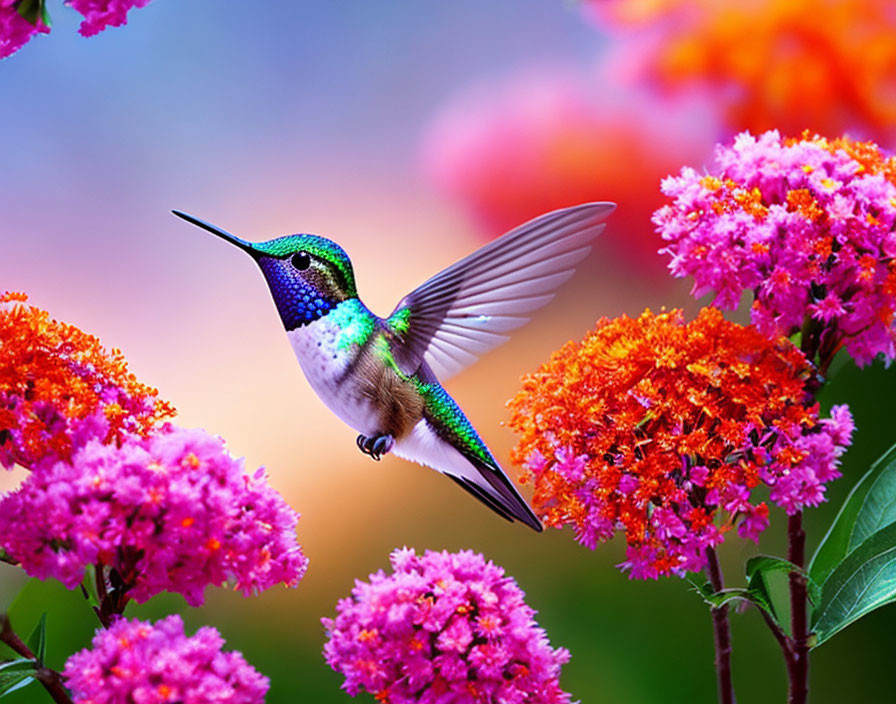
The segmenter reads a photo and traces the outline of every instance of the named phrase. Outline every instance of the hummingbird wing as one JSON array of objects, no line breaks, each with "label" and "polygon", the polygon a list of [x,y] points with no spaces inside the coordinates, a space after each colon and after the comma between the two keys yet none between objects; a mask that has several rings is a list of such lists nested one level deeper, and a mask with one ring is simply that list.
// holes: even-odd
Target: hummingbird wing
[{"label": "hummingbird wing", "polygon": [[589,253],[592,241],[605,227],[603,222],[615,208],[615,203],[595,202],[549,212],[512,230],[435,275],[402,299],[386,322],[402,344],[392,346],[396,362],[405,374],[414,374],[425,361],[438,378],[445,379],[472,363],[482,354],[505,342],[508,338],[504,333],[522,325],[530,319],[526,314],[544,305],[553,298],[555,290],[573,274],[575,265]]}]

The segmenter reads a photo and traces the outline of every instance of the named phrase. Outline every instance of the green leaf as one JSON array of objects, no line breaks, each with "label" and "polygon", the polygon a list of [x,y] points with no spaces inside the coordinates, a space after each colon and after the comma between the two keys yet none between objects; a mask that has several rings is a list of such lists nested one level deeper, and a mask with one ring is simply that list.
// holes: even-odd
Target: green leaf
[{"label": "green leaf", "polygon": [[887,526],[896,523],[896,445],[874,465],[870,473],[872,477],[876,475],[861,505],[850,535],[849,550],[854,549],[864,542],[871,536]]},{"label": "green leaf", "polygon": [[892,523],[873,535],[854,550],[830,573],[822,588],[821,601],[813,613],[812,624],[817,637],[817,646],[867,613],[896,599],[896,523]]},{"label": "green leaf", "polygon": [[706,603],[715,608],[719,608],[733,601],[745,601],[753,603],[752,597],[748,590],[743,588],[727,588],[719,591],[701,595]]},{"label": "green leaf", "polygon": [[772,615],[779,619],[782,609],[774,607],[771,588],[769,582],[769,576],[776,574],[783,574],[788,575],[795,572],[806,577],[810,601],[814,604],[819,602],[821,597],[821,586],[817,583],[799,566],[785,559],[773,556],[759,555],[748,560],[746,564],[746,576],[750,580],[748,588],[765,596],[768,600]]},{"label": "green leaf", "polygon": [[19,679],[7,681],[0,679],[0,698],[4,697],[25,687],[36,681],[36,678],[32,675],[25,675]]},{"label": "green leaf", "polygon": [[774,611],[770,606],[770,600],[766,593],[758,593],[750,588],[726,588],[716,592],[708,581],[701,584],[693,580],[689,580],[695,590],[708,605],[714,608],[719,608],[734,601],[744,601],[750,603],[767,612],[774,619]]},{"label": "green leaf", "polygon": [[768,574],[781,571],[780,562],[787,563],[787,571],[790,572],[790,562],[769,556],[758,556],[749,559],[746,564],[745,570],[748,581],[748,589],[753,595],[755,600],[760,603],[766,612],[780,626],[780,617],[778,611],[775,607],[767,577]]},{"label": "green leaf", "polygon": [[41,16],[42,21],[44,25],[49,29],[52,25],[51,19],[46,4],[45,0],[40,0]]},{"label": "green leaf", "polygon": [[802,573],[803,571],[799,566],[783,558],[766,555],[758,555],[751,558],[746,562],[745,569],[747,578],[751,578],[757,574],[765,574],[773,572],[784,572],[788,573],[795,572]]},{"label": "green leaf", "polygon": [[45,611],[41,616],[38,624],[28,639],[28,646],[35,655],[40,666],[44,665],[46,653],[46,634],[47,614]]},{"label": "green leaf", "polygon": [[709,605],[714,607],[720,605],[714,597],[715,592],[710,582],[705,580],[700,582],[690,577],[687,577],[687,581],[691,584],[695,592]]},{"label": "green leaf", "polygon": [[46,5],[46,0],[21,0],[16,9],[19,15],[32,25],[36,25],[40,19],[47,28],[51,26],[49,14]]},{"label": "green leaf", "polygon": [[711,585],[708,581],[699,582],[689,576],[686,576],[686,580],[690,583],[694,590],[696,592],[701,595],[701,597],[705,594],[711,594],[713,591]]},{"label": "green leaf", "polygon": [[1,698],[28,685],[35,680],[34,674],[38,664],[32,660],[22,658],[16,660],[0,662],[0,698]]},{"label": "green leaf", "polygon": [[21,0],[17,8],[18,14],[28,22],[33,25],[37,23],[39,12],[40,14],[40,3],[36,0]]},{"label": "green leaf", "polygon": [[96,608],[100,606],[98,598],[98,588],[96,576],[96,570],[90,565],[85,572],[85,576],[81,583],[81,590],[89,605]]},{"label": "green leaf", "polygon": [[860,480],[850,493],[816,552],[809,566],[809,574],[812,580],[822,585],[842,560],[873,534],[896,522],[896,444],[882,456]]}]

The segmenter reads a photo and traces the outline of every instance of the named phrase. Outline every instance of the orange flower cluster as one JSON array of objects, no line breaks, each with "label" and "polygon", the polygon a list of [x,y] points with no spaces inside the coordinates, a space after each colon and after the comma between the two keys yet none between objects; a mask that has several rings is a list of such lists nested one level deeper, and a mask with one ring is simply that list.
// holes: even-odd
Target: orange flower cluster
[{"label": "orange flower cluster", "polygon": [[101,433],[107,443],[117,439],[125,432],[144,435],[163,420],[174,416],[174,410],[168,403],[157,398],[157,390],[136,381],[119,350],[105,351],[98,339],[73,326],[53,320],[46,311],[25,304],[26,296],[14,293],[0,294],[0,464],[8,467],[17,464],[30,468],[46,457],[67,458],[79,433]]},{"label": "orange flower cluster", "polygon": [[757,132],[773,128],[794,134],[806,129],[835,135],[851,129],[880,139],[891,133],[896,117],[896,75],[891,68],[896,64],[896,12],[890,0],[749,0],[737,3],[713,0],[592,0],[587,8],[603,27],[636,29],[622,35],[621,50],[630,44],[647,44],[638,48],[641,74],[661,88],[708,87],[723,107],[729,127]]},{"label": "orange flower cluster", "polygon": [[[785,339],[773,343],[754,329],[726,321],[717,309],[707,308],[692,323],[685,323],[680,311],[601,320],[580,344],[569,342],[535,373],[524,377],[522,391],[510,401],[511,425],[521,436],[512,458],[525,468],[524,481],[534,482],[534,505],[548,526],[574,525],[578,540],[591,548],[623,530],[629,547],[625,568],[636,578],[703,569],[706,549],[719,543],[727,530],[737,525],[741,535],[755,540],[768,523],[768,506],[751,502],[751,493],[761,482],[772,486],[772,500],[786,507],[821,501],[823,481],[834,476],[836,448],[844,439],[818,417],[817,405],[808,406],[805,385],[811,370],[803,354]],[[846,428],[849,412],[838,411]]]}]

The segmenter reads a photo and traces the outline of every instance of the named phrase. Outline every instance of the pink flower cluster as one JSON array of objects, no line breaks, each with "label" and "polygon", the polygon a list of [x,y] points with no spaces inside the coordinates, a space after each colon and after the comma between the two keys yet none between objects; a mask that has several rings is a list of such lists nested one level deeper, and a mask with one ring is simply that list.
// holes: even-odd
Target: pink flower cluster
[{"label": "pink flower cluster", "polygon": [[351,597],[339,601],[336,619],[322,619],[329,638],[323,650],[329,666],[345,675],[344,689],[354,696],[362,689],[391,704],[470,704],[481,702],[512,704],[569,704],[570,696],[559,687],[560,666],[569,660],[568,650],[551,648],[544,631],[533,622],[534,611],[526,605],[522,591],[502,569],[469,550],[456,553],[426,551],[421,557],[411,549],[398,549],[390,557],[394,573],[387,576],[381,571],[370,575],[370,582],[357,581]]},{"label": "pink flower cluster", "polygon": [[[663,498],[666,502],[650,511],[646,523],[646,533],[651,539],[627,546],[626,559],[618,566],[633,579],[655,579],[666,572],[682,576],[687,572],[700,572],[706,567],[706,549],[723,543],[724,530],[705,518],[715,511],[724,511],[732,525],[736,521],[739,536],[757,543],[769,523],[769,510],[764,501],[756,505],[749,475],[757,471],[745,471],[739,478],[717,488],[709,488],[710,470],[703,466],[690,467],[684,459],[679,468],[683,479],[673,493]],[[791,515],[825,501],[826,484],[841,476],[839,459],[850,444],[854,425],[848,406],[833,406],[830,419],[818,419],[817,432],[800,435],[794,440],[778,429],[753,443],[748,438],[738,455],[743,458],[750,457],[759,464],[758,477],[770,488],[769,499]],[[590,509],[599,529],[591,536],[593,550],[595,539],[608,540],[613,534],[613,527],[603,515],[608,507],[595,499],[597,495],[582,489],[575,493],[586,503],[591,499]],[[640,481],[632,475],[625,474],[620,479],[616,491],[628,499],[645,495],[639,488]],[[559,473],[568,472],[568,457],[565,465],[558,450],[558,461],[549,469]],[[596,480],[592,477],[582,485],[594,487]],[[803,432],[797,424],[792,430]],[[580,531],[579,542],[585,542]]]},{"label": "pink flower cluster", "polygon": [[239,652],[222,652],[223,639],[213,627],[202,627],[191,637],[185,636],[183,623],[179,615],[172,615],[154,624],[137,620],[118,619],[107,629],[98,631],[92,641],[92,649],[85,649],[71,656],[65,664],[64,676],[75,704],[120,704],[126,702],[145,704],[167,704],[173,702],[185,704],[263,704],[269,685],[268,679],[256,671]]},{"label": "pink flower cluster", "polygon": [[[67,415],[65,407],[43,399],[30,402],[23,401],[22,395],[0,391],[0,466],[10,470],[17,465],[33,471],[58,460],[70,458],[71,454],[92,440],[113,443],[120,442],[129,435],[135,435],[144,429],[138,426],[155,422],[159,415],[156,409],[163,404],[155,404],[155,399],[128,397],[120,388],[108,387],[100,391],[96,412],[80,418]],[[114,408],[118,416],[112,425],[104,414],[106,408]]]},{"label": "pink flower cluster", "polygon": [[18,11],[19,0],[0,0],[0,59],[11,55],[17,51],[37,33],[47,33],[51,30],[43,21],[39,16],[37,22],[33,24],[24,18]]},{"label": "pink flower cluster", "polygon": [[150,0],[67,0],[67,4],[85,17],[79,28],[79,33],[86,37],[92,36],[103,30],[108,26],[122,26],[126,24],[128,11],[134,7],[141,8],[148,4]]},{"label": "pink flower cluster", "polygon": [[765,466],[760,470],[760,477],[770,488],[769,499],[792,515],[809,506],[817,506],[825,500],[825,484],[842,476],[839,468],[840,458],[851,443],[854,430],[854,421],[847,405],[832,406],[830,418],[818,419],[817,432],[804,434],[795,441],[789,452],[798,458],[798,463],[788,471],[782,471],[780,464],[772,463]]},{"label": "pink flower cluster", "polygon": [[654,223],[667,244],[663,251],[671,256],[670,268],[675,276],[694,276],[694,296],[715,291],[717,306],[735,308],[746,290],[755,293],[751,319],[766,335],[790,335],[801,329],[818,337],[815,345],[823,362],[843,344],[859,364],[867,364],[879,353],[890,361],[896,354],[896,161],[873,144],[806,136],[797,140],[783,140],[775,130],[756,137],[744,132],[729,146],[717,146],[715,170],[704,175],[689,167],[662,182],[662,191],[674,201],[655,212]]},{"label": "pink flower cluster", "polygon": [[228,455],[221,440],[201,431],[170,427],[147,438],[130,437],[119,447],[92,441],[76,452],[70,463],[60,462],[31,473],[17,490],[0,498],[0,545],[31,575],[43,579],[53,576],[72,589],[82,580],[85,566],[96,565],[114,570],[124,584],[127,596],[141,603],[163,590],[182,593],[190,605],[201,605],[205,587],[231,581],[246,594],[266,589],[280,582],[294,587],[305,573],[307,562],[296,540],[295,530],[298,516],[267,483],[261,468],[253,475],[244,474],[242,461]]},{"label": "pink flower cluster", "polygon": [[[135,7],[145,7],[151,0],[66,0],[65,4],[77,11],[85,18],[79,28],[79,33],[86,37],[93,36],[109,26],[121,26],[126,24],[128,11]],[[0,0],[0,60],[15,53],[37,33],[49,33],[50,27],[45,23],[43,14],[38,13],[33,22],[21,15],[18,8],[22,5],[22,0]]]}]

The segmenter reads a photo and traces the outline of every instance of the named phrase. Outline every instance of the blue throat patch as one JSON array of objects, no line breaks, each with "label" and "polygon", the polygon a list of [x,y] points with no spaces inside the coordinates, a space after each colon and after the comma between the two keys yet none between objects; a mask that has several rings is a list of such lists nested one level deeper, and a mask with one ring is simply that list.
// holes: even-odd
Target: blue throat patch
[{"label": "blue throat patch", "polygon": [[261,256],[257,261],[266,279],[279,314],[286,330],[290,331],[318,320],[336,307],[337,301],[326,299],[320,292],[299,276],[286,260]]}]

